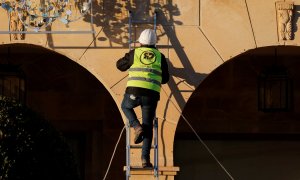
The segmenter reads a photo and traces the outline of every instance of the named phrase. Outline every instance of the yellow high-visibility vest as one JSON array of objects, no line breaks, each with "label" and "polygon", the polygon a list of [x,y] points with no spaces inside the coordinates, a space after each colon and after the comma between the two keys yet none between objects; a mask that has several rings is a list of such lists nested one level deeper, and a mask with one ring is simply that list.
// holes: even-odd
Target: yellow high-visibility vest
[{"label": "yellow high-visibility vest", "polygon": [[134,57],[134,61],[132,65],[129,69],[129,76],[127,84],[127,87],[139,87],[148,89],[160,92],[161,86],[162,77],[161,62],[161,54],[157,49],[144,47],[140,47],[140,48],[135,49]]}]

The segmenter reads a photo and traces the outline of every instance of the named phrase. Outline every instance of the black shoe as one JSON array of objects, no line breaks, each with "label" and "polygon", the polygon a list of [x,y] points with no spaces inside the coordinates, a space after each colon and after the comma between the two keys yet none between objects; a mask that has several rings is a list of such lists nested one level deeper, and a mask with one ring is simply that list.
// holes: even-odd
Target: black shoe
[{"label": "black shoe", "polygon": [[143,141],[143,137],[144,133],[143,130],[141,126],[137,126],[135,129],[135,134],[134,143],[137,144],[141,143]]},{"label": "black shoe", "polygon": [[151,160],[143,159],[142,160],[142,167],[145,168],[152,168],[153,166],[151,162],[149,161]]}]

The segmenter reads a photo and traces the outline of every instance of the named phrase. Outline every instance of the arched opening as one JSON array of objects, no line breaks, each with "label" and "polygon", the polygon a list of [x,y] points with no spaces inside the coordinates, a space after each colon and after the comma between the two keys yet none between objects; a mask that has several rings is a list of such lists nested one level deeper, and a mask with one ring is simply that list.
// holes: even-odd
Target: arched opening
[{"label": "arched opening", "polygon": [[[22,71],[25,83],[22,87],[24,88],[25,96],[23,103],[36,112],[40,114],[56,128],[63,133],[72,148],[79,166],[82,179],[95,180],[103,177],[110,160],[111,154],[123,125],[122,119],[117,107],[112,97],[102,84],[88,71],[77,63],[62,55],[44,48],[27,44],[11,44],[0,46],[0,67],[17,67],[17,69]],[[124,176],[122,170],[125,160],[125,156],[115,156],[108,178],[111,179],[118,179]],[[125,149],[118,148],[118,154],[125,154]],[[4,77],[10,73],[2,72],[0,77]]]},{"label": "arched opening", "polygon": [[[273,47],[266,47],[250,50],[226,62],[211,73],[199,86],[188,101],[183,113],[186,118],[192,125],[215,155],[235,179],[271,179],[275,180],[286,179],[296,179],[300,178],[297,173],[298,163],[300,159],[299,151],[300,131],[299,111],[300,101],[300,60],[300,48],[289,46],[275,46]],[[176,179],[230,179],[195,136],[182,119],[180,119],[176,133],[174,149],[175,164],[181,167],[181,172]]]}]

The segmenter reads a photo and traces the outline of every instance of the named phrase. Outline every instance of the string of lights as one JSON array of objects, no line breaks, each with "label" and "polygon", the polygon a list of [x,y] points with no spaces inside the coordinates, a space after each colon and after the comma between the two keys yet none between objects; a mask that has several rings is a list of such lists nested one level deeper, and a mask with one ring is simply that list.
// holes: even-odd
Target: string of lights
[{"label": "string of lights", "polygon": [[47,0],[42,3],[38,3],[32,0],[13,0],[15,1],[0,0],[0,6],[7,11],[10,16],[17,16],[19,20],[24,26],[27,29],[31,29],[34,31],[38,32],[41,28],[45,28],[50,25],[55,21],[58,20],[67,26],[70,23],[78,20],[85,16],[91,9],[91,0],[84,1],[74,0]]}]

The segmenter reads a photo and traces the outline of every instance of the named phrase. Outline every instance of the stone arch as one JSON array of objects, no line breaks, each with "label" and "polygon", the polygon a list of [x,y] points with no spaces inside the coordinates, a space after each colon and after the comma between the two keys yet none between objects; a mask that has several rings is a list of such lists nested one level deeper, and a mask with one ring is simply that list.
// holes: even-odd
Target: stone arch
[{"label": "stone arch", "polygon": [[[299,93],[299,86],[300,74],[298,71],[300,64],[298,60],[300,56],[299,51],[300,47],[294,46],[269,46],[249,50],[227,61],[218,67],[213,71],[202,81],[188,101],[182,114],[188,119],[195,129],[209,146],[216,154],[233,175],[243,179],[246,174],[251,171],[260,172],[259,177],[268,176],[272,176],[274,180],[279,174],[273,171],[269,175],[268,164],[269,159],[275,159],[280,162],[282,160],[276,157],[284,156],[290,165],[283,169],[282,166],[272,166],[280,172],[292,173],[288,171],[295,169],[294,158],[299,160],[300,157],[295,155],[295,151],[290,151],[289,148],[296,149],[300,148],[297,144],[299,140],[299,106],[300,102]],[[181,166],[181,172],[178,177],[180,180],[180,175],[185,178],[189,177],[189,173],[200,179],[206,177],[217,179],[227,175],[218,167],[207,151],[197,141],[192,132],[181,117],[178,124],[174,141],[174,157],[175,165]],[[288,109],[263,109],[259,108],[260,100],[258,96],[260,93],[259,77],[269,69],[273,69],[270,74],[276,81],[277,75],[281,75],[278,67],[285,69],[289,82],[287,90],[287,96],[276,95],[275,88],[273,100],[279,102],[281,97],[287,98]],[[243,170],[243,164],[252,163],[251,158],[258,162],[250,168],[244,167],[245,171]],[[184,152],[179,148],[184,146],[184,149],[194,149],[191,153]],[[185,159],[193,158],[193,162],[190,165]],[[262,160],[257,159],[262,153],[266,158]],[[286,157],[285,155],[292,152],[293,158]],[[274,83],[274,87],[279,91],[278,84]],[[186,173],[186,168],[191,168],[191,172]],[[254,179],[259,178],[254,174],[250,179]],[[245,144],[247,140],[255,145]],[[248,152],[243,148],[251,148]],[[292,175],[288,178],[297,178]],[[280,149],[282,145],[286,147]],[[209,167],[211,169],[204,170]]]},{"label": "stone arch", "polygon": [[[0,46],[1,61],[0,66],[4,64],[17,66],[24,72],[26,81],[26,105],[43,116],[55,127],[65,135],[71,144],[77,157],[83,178],[88,179],[99,179],[99,177],[103,177],[116,141],[123,126],[122,121],[116,121],[122,118],[115,101],[109,91],[98,78],[81,65],[66,56],[43,47],[29,44],[8,44]],[[125,157],[117,156],[114,162],[122,162],[112,164],[111,170],[108,179],[116,179],[124,174],[120,171],[125,163]],[[125,153],[125,148],[118,151]]]}]

